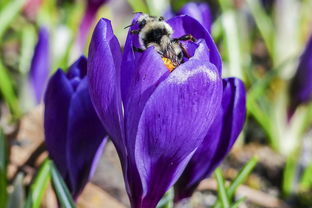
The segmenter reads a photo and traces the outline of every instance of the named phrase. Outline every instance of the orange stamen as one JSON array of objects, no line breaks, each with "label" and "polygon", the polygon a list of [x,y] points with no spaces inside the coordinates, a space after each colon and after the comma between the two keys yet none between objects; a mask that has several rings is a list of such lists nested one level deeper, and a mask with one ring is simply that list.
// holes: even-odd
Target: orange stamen
[{"label": "orange stamen", "polygon": [[170,59],[163,57],[162,58],[162,59],[165,65],[168,69],[171,73],[175,68],[175,67],[173,63]]}]

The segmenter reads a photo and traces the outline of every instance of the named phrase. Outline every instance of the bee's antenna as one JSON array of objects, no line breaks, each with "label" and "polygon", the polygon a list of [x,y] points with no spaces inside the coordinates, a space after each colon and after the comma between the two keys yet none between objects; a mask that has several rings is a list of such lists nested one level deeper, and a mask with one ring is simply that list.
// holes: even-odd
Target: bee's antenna
[{"label": "bee's antenna", "polygon": [[135,24],[131,24],[125,27],[123,28],[126,29],[133,26]]},{"label": "bee's antenna", "polygon": [[125,27],[124,29],[126,29],[133,26],[134,25],[138,23],[138,21],[135,22]]},{"label": "bee's antenna", "polygon": [[142,12],[139,12],[133,11],[132,14],[136,14],[141,13],[142,15]]}]

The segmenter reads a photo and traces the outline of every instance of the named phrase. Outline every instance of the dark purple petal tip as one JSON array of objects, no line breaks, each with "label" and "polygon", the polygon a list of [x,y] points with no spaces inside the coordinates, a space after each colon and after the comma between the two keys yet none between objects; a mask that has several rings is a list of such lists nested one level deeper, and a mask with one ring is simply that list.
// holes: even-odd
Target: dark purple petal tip
[{"label": "dark purple petal tip", "polygon": [[70,66],[67,73],[67,77],[70,79],[72,79],[76,77],[79,77],[81,79],[85,77],[87,72],[87,58],[85,56],[81,56],[79,59]]}]

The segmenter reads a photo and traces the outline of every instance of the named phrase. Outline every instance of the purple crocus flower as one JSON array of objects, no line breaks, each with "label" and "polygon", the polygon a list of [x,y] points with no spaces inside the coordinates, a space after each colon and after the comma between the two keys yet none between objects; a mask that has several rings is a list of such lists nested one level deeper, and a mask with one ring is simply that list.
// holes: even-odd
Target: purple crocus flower
[{"label": "purple crocus flower", "polygon": [[246,113],[246,109],[245,105],[246,101],[246,94],[244,84],[238,78],[228,78],[223,80],[223,91],[222,106],[219,111],[219,114],[210,128],[203,142],[198,148],[189,163],[179,180],[175,186],[175,197],[176,201],[180,200],[184,198],[190,197],[200,182],[202,180],[212,173],[212,172],[220,163],[231,149],[242,129],[244,124]]},{"label": "purple crocus flower", "polygon": [[[128,33],[123,55],[117,39],[113,33],[110,21],[106,19],[101,19],[95,28],[89,49],[88,68],[88,74],[90,81],[90,97],[104,126],[115,145],[121,161],[127,190],[132,208],[154,208],[167,190],[178,180],[187,164],[203,141],[212,123],[218,115],[222,99],[221,58],[215,44],[206,29],[196,20],[188,16],[178,16],[167,21],[172,27],[174,31],[173,37],[179,37],[186,34],[192,34],[198,41],[194,43],[184,43],[187,51],[192,57],[176,68],[170,74],[159,54],[151,47],[142,53],[134,52],[133,47],[140,47],[138,36]],[[134,24],[129,30],[137,29],[138,25]],[[137,14],[134,23],[140,14]]]},{"label": "purple crocus flower", "polygon": [[311,101],[312,97],[312,83],[311,85],[312,77],[312,35],[309,40],[304,51],[303,52],[299,61],[298,69],[297,70],[290,87],[291,107],[290,107],[291,112],[295,112],[293,111],[301,104],[308,103],[306,102]]},{"label": "purple crocus flower", "polygon": [[98,9],[105,3],[109,1],[107,0],[87,0],[86,3],[86,8],[85,13],[82,20],[79,28],[79,32],[77,42],[79,49],[80,52],[83,52],[89,33],[90,30],[94,23]]},{"label": "purple crocus flower", "polygon": [[95,111],[90,99],[88,88],[88,80],[86,76],[87,66],[87,61],[85,57],[82,57],[69,68],[67,75],[60,68],[50,79],[45,95],[45,106],[44,121],[46,146],[50,157],[55,163],[57,167],[64,179],[73,197],[77,198],[90,178],[93,174],[95,169],[95,165],[98,160],[106,140],[106,133]]},{"label": "purple crocus flower", "polygon": [[[212,15],[209,7],[207,3],[200,3],[190,2],[186,4],[176,13],[176,15],[178,15],[187,15],[192,17],[198,21],[200,23],[209,31],[207,32],[211,32],[212,20]],[[164,16],[167,17],[171,17],[175,16],[175,14],[173,12],[169,11],[168,10]]]},{"label": "purple crocus flower", "polygon": [[29,74],[29,81],[37,104],[41,102],[44,91],[45,90],[49,74],[50,64],[49,42],[49,35],[47,29],[44,27],[42,27],[39,32],[38,41],[35,47],[30,69]]}]

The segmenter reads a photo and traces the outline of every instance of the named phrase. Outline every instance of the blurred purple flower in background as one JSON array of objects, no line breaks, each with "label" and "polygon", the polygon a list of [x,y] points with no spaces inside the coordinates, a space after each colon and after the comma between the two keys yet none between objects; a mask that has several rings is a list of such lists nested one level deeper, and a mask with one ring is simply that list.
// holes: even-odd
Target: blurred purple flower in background
[{"label": "blurred purple flower in background", "polygon": [[308,102],[311,101],[312,97],[312,37],[311,35],[310,39],[307,44],[305,49],[302,54],[300,58],[298,68],[290,86],[290,94],[291,98],[290,105],[290,112],[294,112],[296,108],[300,105]]},{"label": "blurred purple flower in background", "polygon": [[189,163],[179,180],[175,186],[175,197],[176,201],[186,198],[191,196],[201,180],[202,180],[209,176],[220,163],[231,149],[242,129],[246,118],[246,94],[243,82],[236,78],[223,79],[223,91],[222,106],[219,112],[219,116],[215,119],[206,136],[202,144],[198,148]]},{"label": "blurred purple flower in background", "polygon": [[[88,74],[90,81],[90,93],[91,99],[104,126],[114,143],[120,158],[123,169],[126,187],[132,208],[154,208],[164,194],[179,178],[191,158],[204,141],[208,148],[214,137],[209,137],[209,141],[205,140],[207,134],[217,134],[211,126],[212,124],[218,126],[217,131],[221,131],[222,124],[226,124],[224,135],[219,138],[215,138],[217,144],[213,157],[215,166],[230,149],[241,129],[240,123],[244,121],[245,106],[243,101],[245,94],[240,81],[233,79],[224,80],[225,90],[223,94],[221,74],[222,62],[216,46],[206,29],[196,20],[188,16],[178,16],[167,21],[174,30],[173,38],[188,34],[192,34],[198,41],[194,43],[183,43],[191,57],[171,72],[166,68],[160,55],[151,47],[142,53],[134,52],[133,47],[140,47],[138,36],[128,33],[123,55],[118,41],[114,34],[109,20],[101,19],[95,28],[89,49]],[[234,119],[234,107],[242,113]],[[133,24],[129,30],[137,29],[139,25]],[[205,169],[211,169],[208,159]],[[223,146],[222,152],[216,152]],[[222,101],[222,94],[227,98]],[[133,21],[135,23],[139,13]],[[220,118],[227,115],[226,119]],[[237,98],[240,103],[236,104]]]},{"label": "blurred purple flower in background", "polygon": [[77,39],[78,43],[79,51],[82,52],[84,51],[85,45],[87,41],[90,30],[94,23],[96,16],[97,12],[99,9],[103,4],[108,2],[110,0],[86,0],[86,6],[85,13],[81,22],[79,29],[78,40]]},{"label": "blurred purple flower in background", "polygon": [[90,178],[93,174],[98,160],[106,141],[106,134],[91,102],[88,89],[88,80],[86,76],[87,66],[87,61],[85,57],[80,57],[69,69],[66,75],[60,68],[50,79],[45,95],[45,106],[44,121],[46,146],[50,157],[55,163],[57,167],[64,179],[73,197],[77,198]]},{"label": "blurred purple flower in background", "polygon": [[44,91],[46,87],[47,82],[50,70],[50,62],[49,41],[49,37],[48,30],[44,27],[42,27],[39,32],[38,38],[38,42],[37,43],[34,50],[34,54],[32,59],[29,74],[29,80],[33,93],[35,99],[37,104],[41,102]]},{"label": "blurred purple flower in background", "polygon": [[212,20],[212,15],[209,7],[207,3],[200,3],[190,2],[186,4],[175,14],[172,11],[166,12],[165,17],[170,17],[170,18],[176,15],[187,15],[192,17],[198,21],[200,23],[207,29],[209,33],[211,32]]}]

